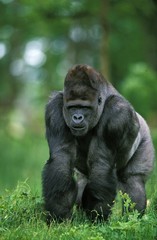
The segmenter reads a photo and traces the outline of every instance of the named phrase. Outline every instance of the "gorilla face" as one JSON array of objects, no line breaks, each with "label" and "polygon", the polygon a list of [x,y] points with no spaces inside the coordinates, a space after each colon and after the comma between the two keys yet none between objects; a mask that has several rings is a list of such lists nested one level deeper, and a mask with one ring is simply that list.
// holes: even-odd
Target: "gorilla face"
[{"label": "gorilla face", "polygon": [[87,132],[96,126],[101,116],[103,109],[105,100],[104,87],[104,83],[100,76],[89,67],[87,66],[77,66],[70,70],[67,75],[65,80],[63,96],[63,113],[65,121],[74,136],[83,136],[87,134]]},{"label": "gorilla face", "polygon": [[98,115],[99,110],[99,106],[98,101],[100,102],[101,101],[96,98],[95,101],[92,102],[88,100],[77,99],[73,100],[65,101],[63,109],[64,118],[67,125],[70,129],[73,135],[78,136],[82,136],[86,135],[88,131],[92,129],[97,123],[99,119],[99,113]]}]

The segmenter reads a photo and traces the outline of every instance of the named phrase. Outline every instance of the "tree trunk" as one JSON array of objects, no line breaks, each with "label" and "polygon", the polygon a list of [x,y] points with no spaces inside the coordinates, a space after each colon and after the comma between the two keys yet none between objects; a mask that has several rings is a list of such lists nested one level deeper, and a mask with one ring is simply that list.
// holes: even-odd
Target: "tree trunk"
[{"label": "tree trunk", "polygon": [[101,18],[100,18],[102,29],[102,37],[100,51],[100,68],[102,75],[108,79],[110,79],[109,62],[109,53],[108,49],[109,45],[109,29],[107,17],[109,4],[108,1],[109,0],[101,0]]}]

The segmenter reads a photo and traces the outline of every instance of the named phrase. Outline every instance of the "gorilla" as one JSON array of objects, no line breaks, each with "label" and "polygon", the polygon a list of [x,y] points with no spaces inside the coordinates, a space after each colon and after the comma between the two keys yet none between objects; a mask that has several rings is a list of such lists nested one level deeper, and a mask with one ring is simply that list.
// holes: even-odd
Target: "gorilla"
[{"label": "gorilla", "polygon": [[73,207],[75,203],[84,211],[91,221],[100,220],[107,220],[114,202],[118,188],[124,193],[127,193],[135,204],[135,208],[143,215],[146,207],[146,199],[145,184],[148,177],[153,168],[154,150],[149,129],[144,119],[138,114],[127,100],[99,73],[91,67],[87,65],[77,65],[69,70],[65,78],[64,87],[64,91],[54,92],[53,93],[46,107],[45,119],[46,129],[46,133],[49,149],[49,158],[44,167],[42,175],[42,185],[45,208],[49,213],[47,218],[49,222],[53,219],[60,221],[71,217]]}]

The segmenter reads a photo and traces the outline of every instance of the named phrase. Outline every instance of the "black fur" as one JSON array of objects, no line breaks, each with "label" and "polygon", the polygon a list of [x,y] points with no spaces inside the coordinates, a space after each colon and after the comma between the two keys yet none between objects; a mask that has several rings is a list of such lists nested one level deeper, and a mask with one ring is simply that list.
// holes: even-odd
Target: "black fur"
[{"label": "black fur", "polygon": [[[135,111],[128,101],[123,98],[103,77],[92,68],[86,65],[78,65],[68,71],[65,81],[64,92],[54,92],[46,107],[45,121],[46,123],[46,134],[50,152],[50,157],[45,165],[42,176],[43,184],[43,193],[45,204],[45,208],[50,212],[49,219],[54,218],[58,220],[62,220],[70,217],[72,213],[72,209],[75,203],[83,208],[91,220],[100,219],[107,219],[110,213],[116,194],[117,188],[119,188],[124,192],[128,193],[132,200],[136,205],[137,210],[141,212],[145,211],[146,203],[145,182],[153,167],[154,151],[148,127],[143,118],[138,114]],[[73,121],[74,114],[79,117],[81,115],[80,121]],[[80,173],[76,173],[77,179],[73,176],[76,168]]]}]

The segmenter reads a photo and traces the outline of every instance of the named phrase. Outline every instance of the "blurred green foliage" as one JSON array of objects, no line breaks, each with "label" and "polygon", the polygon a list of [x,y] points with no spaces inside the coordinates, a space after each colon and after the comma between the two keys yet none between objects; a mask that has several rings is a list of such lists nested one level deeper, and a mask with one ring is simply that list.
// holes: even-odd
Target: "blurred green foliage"
[{"label": "blurred green foliage", "polygon": [[18,180],[24,181],[27,180],[33,190],[41,194],[41,175],[43,166],[45,162],[48,158],[48,149],[46,141],[44,135],[38,134],[34,132],[23,132],[19,127],[13,130],[9,129],[3,129],[3,131],[0,131],[0,150],[1,154],[0,171],[0,194],[2,194],[6,189],[10,189],[16,186]]},{"label": "blurred green foliage", "polygon": [[121,91],[124,96],[132,103],[136,110],[138,112],[147,119],[151,121],[151,117],[153,117],[153,114],[157,114],[157,85],[156,83],[157,79],[157,75],[155,71],[154,71],[144,63],[137,63],[130,67],[130,70],[123,83],[122,84]]},{"label": "blurred green foliage", "polygon": [[[1,79],[0,106],[3,111],[13,106],[16,99],[28,82],[32,85],[35,82],[41,86],[42,90],[41,99],[48,95],[52,89],[62,89],[63,85],[63,80],[69,67],[77,63],[85,63],[93,66],[100,70],[105,74],[105,67],[102,60],[106,58],[106,62],[110,67],[110,79],[118,88],[120,83],[125,77],[131,64],[143,61],[157,69],[157,30],[155,22],[157,21],[157,9],[156,4],[152,1],[128,1],[100,0],[96,1],[84,0],[79,1],[75,0],[65,0],[56,2],[55,0],[40,1],[28,0],[0,0],[0,65]],[[103,49],[104,44],[107,48]]]}]

